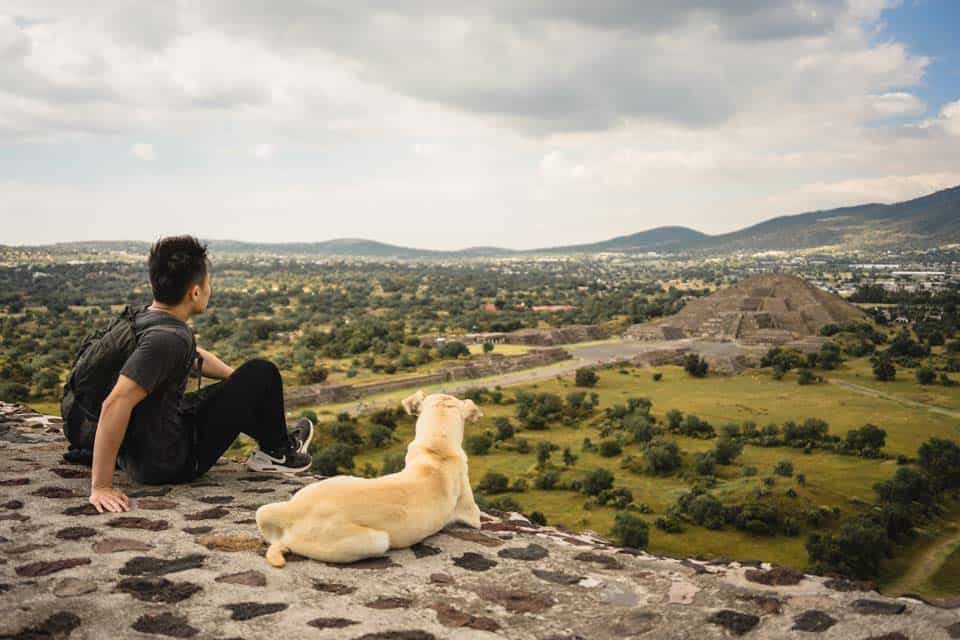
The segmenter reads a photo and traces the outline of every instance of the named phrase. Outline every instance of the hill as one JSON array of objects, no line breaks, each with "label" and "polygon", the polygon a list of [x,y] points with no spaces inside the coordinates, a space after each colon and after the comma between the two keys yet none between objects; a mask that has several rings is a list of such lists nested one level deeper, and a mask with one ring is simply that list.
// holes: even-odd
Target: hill
[{"label": "hill", "polygon": [[[641,253],[703,253],[720,254],[745,251],[793,250],[841,245],[853,248],[931,248],[960,242],[960,185],[912,200],[893,204],[869,204],[776,217],[737,231],[718,235],[710,235],[682,226],[665,226],[593,243],[520,250],[491,246],[471,247],[450,252],[400,246],[367,239],[341,238],[316,242],[259,243],[230,240],[207,240],[213,253],[234,254],[255,254],[424,259],[453,259],[555,254],[594,254],[608,252]],[[146,253],[151,243],[134,241],[83,241],[19,247],[0,247],[10,249],[42,249],[55,253],[98,252],[124,251],[130,253]]]},{"label": "hill", "polygon": [[817,335],[823,325],[865,318],[864,312],[835,295],[817,288],[802,278],[783,274],[764,274],[755,276],[706,297],[692,300],[677,314],[655,323],[633,325],[627,332],[627,336],[639,339],[674,339],[692,337],[723,341],[736,340],[744,343],[765,344],[780,344]]}]

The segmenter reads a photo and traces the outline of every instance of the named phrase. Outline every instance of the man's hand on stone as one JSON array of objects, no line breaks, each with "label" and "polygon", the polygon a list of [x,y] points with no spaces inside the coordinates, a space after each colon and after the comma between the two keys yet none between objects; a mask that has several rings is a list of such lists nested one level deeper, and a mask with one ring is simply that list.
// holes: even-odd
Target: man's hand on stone
[{"label": "man's hand on stone", "polygon": [[130,503],[129,498],[121,491],[111,487],[107,488],[92,488],[89,502],[97,508],[98,512],[103,513],[105,509],[111,512],[120,512],[129,511],[130,507]]}]

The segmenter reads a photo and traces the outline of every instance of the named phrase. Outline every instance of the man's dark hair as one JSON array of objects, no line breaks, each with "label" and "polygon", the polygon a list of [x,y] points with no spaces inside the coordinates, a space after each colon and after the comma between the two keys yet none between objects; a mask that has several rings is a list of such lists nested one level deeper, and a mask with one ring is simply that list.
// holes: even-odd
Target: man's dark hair
[{"label": "man's dark hair", "polygon": [[191,235],[163,237],[151,247],[148,260],[150,281],[154,299],[164,304],[173,305],[179,304],[190,288],[196,284],[202,285],[208,271],[207,247]]}]

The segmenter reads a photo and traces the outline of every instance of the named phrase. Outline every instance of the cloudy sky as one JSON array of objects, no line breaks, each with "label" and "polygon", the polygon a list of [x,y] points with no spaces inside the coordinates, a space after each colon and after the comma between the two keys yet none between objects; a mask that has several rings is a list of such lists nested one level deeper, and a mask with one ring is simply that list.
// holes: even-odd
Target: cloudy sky
[{"label": "cloudy sky", "polygon": [[950,0],[649,0],[394,0],[141,0],[0,0],[0,244],[22,244],[101,239],[152,239],[171,233],[260,241],[307,241],[354,236],[438,250],[488,244],[520,248],[593,241],[664,225],[685,225],[710,233],[732,230],[777,215],[870,201],[894,202],[960,183],[960,4]]}]

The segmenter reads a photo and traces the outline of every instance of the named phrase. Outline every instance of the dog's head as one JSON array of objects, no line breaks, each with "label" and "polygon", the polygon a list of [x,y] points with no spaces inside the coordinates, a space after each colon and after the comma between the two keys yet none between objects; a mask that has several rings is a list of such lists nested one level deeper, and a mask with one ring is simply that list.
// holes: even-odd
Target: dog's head
[{"label": "dog's head", "polygon": [[417,438],[430,438],[430,432],[440,429],[446,437],[457,443],[461,443],[463,438],[463,424],[470,422],[474,422],[484,415],[472,400],[461,400],[451,395],[443,394],[436,394],[426,395],[420,390],[401,401],[406,413],[412,415],[419,414],[416,427]]}]

